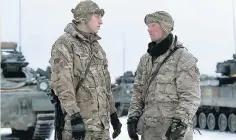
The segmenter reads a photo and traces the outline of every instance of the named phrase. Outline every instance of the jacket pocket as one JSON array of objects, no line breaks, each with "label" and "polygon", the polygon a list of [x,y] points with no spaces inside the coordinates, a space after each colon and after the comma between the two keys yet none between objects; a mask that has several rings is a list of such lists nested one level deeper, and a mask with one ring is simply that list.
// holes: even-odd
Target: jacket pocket
[{"label": "jacket pocket", "polygon": [[100,52],[102,51],[98,51],[98,52],[94,54],[94,56],[93,60],[95,65],[98,65],[98,69],[100,66],[103,70],[104,67],[101,66],[105,65],[105,56]]},{"label": "jacket pocket", "polygon": [[78,101],[81,103],[86,102],[92,102],[93,98],[92,93],[95,91],[93,89],[87,86],[82,86],[78,91],[76,99]]},{"label": "jacket pocket", "polygon": [[178,101],[178,97],[177,93],[176,86],[174,78],[169,76],[167,77],[163,76],[159,76],[158,78],[157,76],[157,82],[156,89],[155,93],[159,93],[161,94],[156,94],[160,100],[161,101],[167,102],[172,101],[170,102],[174,101],[174,102]]},{"label": "jacket pocket", "polygon": [[85,71],[89,61],[90,55],[84,52],[79,51],[75,51],[74,54],[74,76],[78,76],[83,78],[83,77],[85,73]]},{"label": "jacket pocket", "polygon": [[84,87],[80,89],[78,94],[77,97],[78,105],[80,109],[80,113],[82,117],[82,118],[87,119],[91,118],[93,112],[91,111],[94,110],[94,99],[92,93],[93,93],[95,89],[93,89],[88,87]]}]

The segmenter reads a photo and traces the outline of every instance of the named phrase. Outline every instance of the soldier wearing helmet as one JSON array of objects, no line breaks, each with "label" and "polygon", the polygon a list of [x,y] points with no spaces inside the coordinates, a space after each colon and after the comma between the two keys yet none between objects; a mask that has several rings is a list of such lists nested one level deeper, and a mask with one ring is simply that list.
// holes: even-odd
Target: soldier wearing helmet
[{"label": "soldier wearing helmet", "polygon": [[110,125],[108,124],[111,122],[114,131],[111,137],[115,138],[120,134],[121,128],[121,124],[117,116],[114,99],[111,90],[111,83],[106,54],[98,42],[101,38],[97,34],[102,22],[102,18],[104,15],[104,10],[99,8],[97,4],[89,0],[81,1],[72,11],[74,19],[65,27],[64,31],[65,33],[58,38],[52,46],[50,62],[52,71],[51,78],[51,86],[55,94],[59,99],[63,114],[63,119],[64,123],[62,132],[61,139],[66,140],[80,139],[81,138],[85,140],[97,139],[106,140],[110,139],[109,132]]},{"label": "soldier wearing helmet", "polygon": [[178,40],[176,35],[173,35],[172,31],[174,26],[174,21],[170,14],[164,11],[158,11],[153,13],[152,13],[145,16],[144,21],[147,26],[151,41],[148,45],[147,53],[142,56],[138,65],[135,76],[135,81],[133,87],[133,91],[130,108],[129,108],[127,124],[129,137],[133,140],[139,140],[138,134],[141,135],[141,140],[193,140],[192,131],[192,119],[197,110],[197,109],[200,104],[200,74],[197,65],[197,60]]}]

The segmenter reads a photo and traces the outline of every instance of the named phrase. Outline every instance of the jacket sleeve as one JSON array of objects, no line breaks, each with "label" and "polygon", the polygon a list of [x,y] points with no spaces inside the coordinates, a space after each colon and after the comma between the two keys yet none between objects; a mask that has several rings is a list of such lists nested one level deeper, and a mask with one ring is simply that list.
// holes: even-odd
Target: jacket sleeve
[{"label": "jacket sleeve", "polygon": [[198,108],[200,104],[200,94],[201,96],[200,87],[200,74],[198,68],[196,64],[198,60],[191,54],[188,52],[184,50],[180,58],[178,63],[177,70],[178,75],[176,81],[177,88],[177,92],[179,99],[179,103],[177,106],[176,112],[174,117],[179,119],[183,121],[184,123],[188,124],[192,119]]},{"label": "jacket sleeve", "polygon": [[53,46],[51,53],[51,57],[50,61],[52,73],[51,78],[51,82],[52,88],[58,97],[62,107],[68,114],[70,116],[80,111],[80,110],[77,105],[75,95],[75,90],[73,82],[73,60],[68,50],[66,42],[61,40],[58,40]]},{"label": "jacket sleeve", "polygon": [[132,91],[133,92],[132,95],[131,101],[128,113],[128,117],[132,117],[134,116],[139,117],[141,116],[144,105],[142,97],[143,87],[143,83],[145,83],[141,80],[143,80],[142,76],[143,70],[143,64],[142,59],[144,58],[141,58],[136,71],[135,74],[135,78]]},{"label": "jacket sleeve", "polygon": [[108,92],[107,97],[109,101],[110,107],[110,114],[112,114],[116,112],[117,112],[117,110],[115,106],[115,102],[111,89],[111,81],[110,74],[108,68],[108,63],[106,58],[105,71],[104,70],[106,84],[107,94]]}]

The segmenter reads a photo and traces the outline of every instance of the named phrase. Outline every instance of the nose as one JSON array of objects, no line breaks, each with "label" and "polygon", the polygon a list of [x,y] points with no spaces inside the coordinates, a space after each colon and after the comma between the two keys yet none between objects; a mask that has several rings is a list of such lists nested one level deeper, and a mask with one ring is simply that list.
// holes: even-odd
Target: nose
[{"label": "nose", "polygon": [[103,24],[102,18],[99,19],[99,24]]},{"label": "nose", "polygon": [[150,33],[152,32],[151,28],[148,27],[147,31]]}]

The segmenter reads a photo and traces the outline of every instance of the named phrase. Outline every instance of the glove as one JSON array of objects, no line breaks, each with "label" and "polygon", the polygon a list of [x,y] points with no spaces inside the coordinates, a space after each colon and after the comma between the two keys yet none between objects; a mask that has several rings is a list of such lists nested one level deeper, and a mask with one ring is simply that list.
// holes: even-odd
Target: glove
[{"label": "glove", "polygon": [[81,117],[79,113],[77,113],[71,116],[72,120],[71,119],[72,131],[72,137],[76,138],[77,139],[84,139],[85,135],[85,126]]},{"label": "glove", "polygon": [[111,120],[111,123],[113,127],[114,132],[113,132],[112,136],[114,140],[121,132],[121,130],[122,124],[120,122],[116,113],[114,113],[110,116]]},{"label": "glove", "polygon": [[167,140],[178,140],[179,138],[183,138],[185,134],[187,127],[188,126],[179,119],[173,118],[172,122],[167,131],[165,135],[167,138]]},{"label": "glove", "polygon": [[136,116],[128,118],[127,123],[128,132],[129,136],[131,139],[132,140],[138,140],[139,139],[137,133],[137,125],[139,118],[140,117],[134,117]]}]

